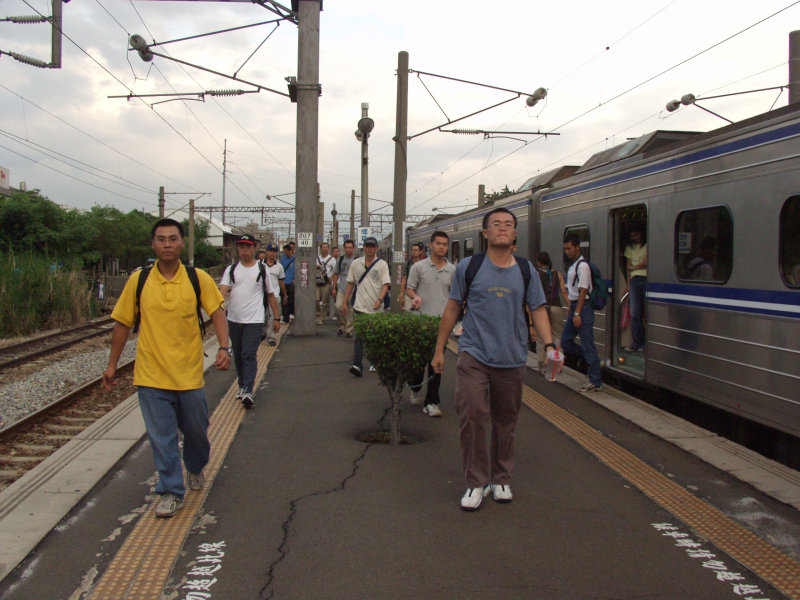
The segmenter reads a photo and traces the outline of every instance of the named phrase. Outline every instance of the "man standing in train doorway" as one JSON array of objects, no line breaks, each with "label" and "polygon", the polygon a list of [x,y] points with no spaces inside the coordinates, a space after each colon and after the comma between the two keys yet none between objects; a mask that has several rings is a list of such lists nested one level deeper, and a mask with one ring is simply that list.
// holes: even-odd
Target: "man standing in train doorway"
[{"label": "man standing in train doorway", "polygon": [[[463,321],[463,333],[460,338],[456,377],[455,408],[460,418],[460,441],[467,489],[459,504],[464,511],[476,511],[490,492],[497,503],[509,503],[513,498],[510,485],[514,464],[514,433],[522,398],[522,380],[528,355],[528,328],[525,315],[525,305],[531,310],[538,335],[548,349],[548,360],[555,360],[555,347],[545,306],[545,297],[538,275],[528,260],[514,256],[512,249],[516,236],[516,216],[507,209],[498,206],[483,217],[483,233],[488,243],[487,252],[463,259],[457,266],[440,326],[432,367],[438,373],[443,373],[445,346],[465,301],[468,305]],[[491,447],[486,446],[486,429],[491,418]],[[480,259],[478,271],[470,271],[469,264]],[[468,273],[473,276],[468,283]]]},{"label": "man standing in train doorway", "polygon": [[[602,388],[601,363],[595,346],[593,333],[594,311],[589,301],[589,296],[592,291],[592,281],[590,263],[582,257],[579,236],[574,233],[569,233],[564,237],[563,250],[568,260],[572,261],[567,274],[566,283],[570,308],[561,337],[562,348],[566,354],[581,357],[588,365],[588,375],[589,381],[579,389],[583,392],[596,392]],[[575,336],[580,336],[580,347],[575,341]]]},{"label": "man standing in train doorway", "polygon": [[[227,323],[222,307],[223,299],[213,279],[203,271],[182,265],[180,257],[184,244],[184,230],[180,223],[171,219],[157,221],[151,232],[152,246],[157,258],[155,266],[131,274],[111,316],[116,322],[113,330],[109,363],[101,379],[108,390],[115,381],[118,362],[131,329],[140,326],[133,382],[138,388],[138,398],[159,476],[156,491],[161,497],[155,511],[157,517],[172,517],[182,506],[186,487],[199,491],[204,483],[203,469],[209,461],[210,444],[206,433],[209,422],[203,375],[203,343],[198,313],[200,305],[211,318],[220,344],[214,366],[222,371],[229,368],[229,348]],[[183,479],[178,431],[183,432],[183,461],[187,471],[186,486]]]}]

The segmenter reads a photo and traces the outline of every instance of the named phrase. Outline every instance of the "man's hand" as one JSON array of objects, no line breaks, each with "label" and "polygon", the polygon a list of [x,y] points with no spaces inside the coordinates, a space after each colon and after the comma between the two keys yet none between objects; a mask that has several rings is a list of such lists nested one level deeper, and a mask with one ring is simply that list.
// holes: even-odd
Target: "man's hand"
[{"label": "man's hand", "polygon": [[216,360],[214,365],[217,370],[225,370],[229,369],[230,362],[230,358],[226,350],[220,348],[217,353]]},{"label": "man's hand", "polygon": [[437,349],[434,354],[431,364],[434,371],[439,374],[442,374],[444,369],[444,352]]},{"label": "man's hand", "polygon": [[116,372],[117,370],[115,366],[109,365],[106,370],[103,374],[102,379],[102,383],[106,389],[111,389],[112,385],[116,385]]},{"label": "man's hand", "polygon": [[276,333],[279,331],[280,327],[280,320],[273,320],[273,332]]},{"label": "man's hand", "polygon": [[377,311],[378,310],[383,306],[383,300],[379,298],[375,301],[373,308],[373,309]]},{"label": "man's hand", "polygon": [[417,295],[412,300],[412,310],[419,310],[422,303],[422,299],[421,297]]},{"label": "man's hand", "polygon": [[576,328],[580,328],[582,323],[582,321],[580,315],[576,313],[576,314],[573,315],[573,324]]}]

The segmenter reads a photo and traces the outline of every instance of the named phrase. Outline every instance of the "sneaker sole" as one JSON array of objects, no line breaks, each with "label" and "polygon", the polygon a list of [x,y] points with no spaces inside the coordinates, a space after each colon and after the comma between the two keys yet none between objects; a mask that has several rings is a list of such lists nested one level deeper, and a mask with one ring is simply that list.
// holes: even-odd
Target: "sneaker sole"
[{"label": "sneaker sole", "polygon": [[168,513],[160,513],[156,512],[155,516],[158,518],[170,518],[174,516],[178,510],[182,509],[183,505],[182,501],[176,508],[175,511]]}]

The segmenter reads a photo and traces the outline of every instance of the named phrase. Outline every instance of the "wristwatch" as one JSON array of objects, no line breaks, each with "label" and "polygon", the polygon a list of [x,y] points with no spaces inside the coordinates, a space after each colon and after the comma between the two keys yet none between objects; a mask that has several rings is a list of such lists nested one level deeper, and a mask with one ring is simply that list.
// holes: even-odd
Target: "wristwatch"
[{"label": "wristwatch", "polygon": [[548,347],[552,347],[555,351],[556,350],[558,349],[555,343],[551,342],[544,345],[545,351]]},{"label": "wristwatch", "polygon": [[220,346],[218,350],[222,350],[225,351],[230,357],[232,354],[232,350],[230,347],[226,347]]}]

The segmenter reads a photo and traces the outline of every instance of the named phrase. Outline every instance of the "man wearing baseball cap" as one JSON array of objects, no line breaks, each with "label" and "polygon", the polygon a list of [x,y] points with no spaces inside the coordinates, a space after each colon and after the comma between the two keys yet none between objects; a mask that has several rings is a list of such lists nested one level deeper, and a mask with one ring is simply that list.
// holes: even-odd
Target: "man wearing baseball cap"
[{"label": "man wearing baseball cap", "polygon": [[[266,256],[264,263],[272,283],[275,291],[276,301],[279,306],[283,303],[285,305],[287,301],[287,296],[285,284],[285,272],[281,264],[277,261],[278,245],[275,243],[269,243],[266,247]],[[275,346],[277,342],[276,338],[276,334],[272,327],[272,323],[276,320],[280,321],[281,316],[273,311],[270,305],[268,312],[267,329],[267,337],[269,345]]]},{"label": "man wearing baseball cap", "polygon": [[[261,331],[264,323],[267,306],[271,308],[275,316],[279,313],[272,282],[267,273],[265,265],[255,260],[256,240],[251,234],[245,234],[235,243],[239,260],[225,270],[220,285],[220,290],[223,296],[228,298],[228,324],[232,348],[236,365],[239,388],[239,393],[237,397],[247,409],[254,405],[254,384],[257,366],[257,350],[261,340]],[[278,332],[280,325],[280,319],[273,319],[273,331]]]},{"label": "man wearing baseball cap", "polygon": [[[344,301],[341,312],[346,315],[349,305],[349,301],[354,289],[358,288],[353,306],[354,317],[360,314],[369,314],[383,311],[384,299],[389,290],[390,280],[389,268],[386,262],[377,257],[378,243],[375,237],[365,237],[364,244],[364,255],[354,260],[347,274],[347,285]],[[353,362],[349,372],[358,377],[362,376],[363,347],[357,335],[355,339]]]}]

